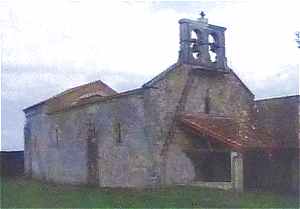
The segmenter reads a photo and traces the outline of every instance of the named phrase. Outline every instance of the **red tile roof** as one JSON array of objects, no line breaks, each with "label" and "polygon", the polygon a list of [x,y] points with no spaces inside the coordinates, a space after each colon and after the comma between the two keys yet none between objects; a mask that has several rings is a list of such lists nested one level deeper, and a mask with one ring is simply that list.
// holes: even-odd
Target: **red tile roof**
[{"label": "red tile roof", "polygon": [[103,97],[110,96],[116,94],[117,94],[117,92],[107,85],[98,79],[97,81],[82,85],[65,91],[51,98],[47,101],[48,107],[48,112],[54,112],[68,108],[74,105],[75,105],[82,100],[86,100],[87,98],[94,97]]},{"label": "red tile roof", "polygon": [[239,132],[240,127],[246,124],[242,124],[229,117],[219,115],[215,115],[200,113],[186,114],[179,115],[178,121],[187,127],[196,134],[209,136],[210,139],[219,141],[230,148],[236,151],[242,152],[246,150],[252,148],[265,147],[268,145],[262,142],[257,135],[253,127],[249,127],[250,123],[245,129],[242,136]]},{"label": "red tile roof", "polygon": [[76,104],[81,100],[85,100],[92,97],[105,97],[117,94],[119,93],[117,92],[103,82],[99,80],[93,82],[82,85],[69,89],[46,100],[34,105],[24,109],[25,112],[30,109],[42,104],[47,104],[48,106],[48,112],[55,112],[72,106]]},{"label": "red tile roof", "polygon": [[48,112],[49,113],[55,113],[71,109],[72,108],[80,107],[88,104],[92,104],[100,102],[108,101],[109,100],[126,96],[141,94],[146,88],[137,88],[139,89],[135,89],[123,92],[110,95],[106,96],[101,96],[97,94],[92,94],[89,96],[88,97],[84,96],[75,101],[70,105],[66,106],[63,108]]}]

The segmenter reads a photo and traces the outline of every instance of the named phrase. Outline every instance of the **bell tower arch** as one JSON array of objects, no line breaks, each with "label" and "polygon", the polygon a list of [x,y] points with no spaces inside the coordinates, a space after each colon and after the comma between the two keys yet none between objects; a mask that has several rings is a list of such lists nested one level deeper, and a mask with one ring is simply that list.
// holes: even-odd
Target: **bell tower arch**
[{"label": "bell tower arch", "polygon": [[205,18],[205,14],[201,11],[201,18],[198,18],[198,20],[182,19],[179,21],[180,27],[180,41],[179,62],[185,64],[190,64],[203,69],[227,72],[230,70],[227,66],[225,54],[225,38],[224,33],[226,28],[209,24],[207,18]]}]

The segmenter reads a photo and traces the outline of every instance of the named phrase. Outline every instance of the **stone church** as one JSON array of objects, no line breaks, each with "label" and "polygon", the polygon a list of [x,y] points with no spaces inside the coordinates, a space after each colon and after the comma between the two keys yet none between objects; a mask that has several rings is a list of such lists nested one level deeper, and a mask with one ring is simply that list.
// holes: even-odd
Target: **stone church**
[{"label": "stone church", "polygon": [[299,185],[299,137],[300,123],[299,116],[300,100],[299,96],[292,96],[262,100],[255,100],[254,95],[226,63],[224,27],[209,24],[203,14],[198,20],[183,19],[179,20],[180,34],[180,50],[177,62],[145,84],[141,88],[119,93],[100,80],[70,89],[39,103],[24,109],[26,120],[24,131],[25,145],[25,171],[28,176],[45,181],[60,183],[97,185],[101,187],[151,187],[167,185],[188,185],[238,190],[264,188],[278,188],[297,189]]}]

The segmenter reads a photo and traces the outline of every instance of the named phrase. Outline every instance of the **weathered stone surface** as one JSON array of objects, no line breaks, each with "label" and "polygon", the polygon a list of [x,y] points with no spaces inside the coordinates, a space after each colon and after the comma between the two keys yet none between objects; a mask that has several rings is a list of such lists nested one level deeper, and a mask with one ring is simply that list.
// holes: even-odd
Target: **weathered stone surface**
[{"label": "weathered stone surface", "polygon": [[284,148],[294,148],[299,147],[299,116],[300,96],[292,96],[290,97],[284,97],[280,98],[259,100],[255,101],[255,116],[257,127],[259,132],[265,132],[272,137],[272,144]]},{"label": "weathered stone surface", "polygon": [[[256,129],[266,129],[273,137],[276,142],[281,141],[276,138],[284,139],[284,143],[289,147],[295,147],[295,136],[298,140],[298,149],[300,139],[299,100],[295,103],[259,101],[254,103],[254,96],[233,71],[226,66],[224,28],[212,25],[195,24],[184,20],[181,24],[181,50],[178,62],[144,85],[143,88],[118,94],[107,86],[101,84],[100,89],[96,89],[91,85],[85,85],[83,89],[78,88],[65,92],[61,95],[26,109],[26,122],[24,130],[25,142],[25,170],[27,175],[47,181],[75,184],[93,184],[105,187],[142,187],[175,184],[198,184],[226,189],[233,188],[239,191],[244,190],[244,156],[241,152],[230,158],[230,149],[220,142],[212,143],[212,137],[195,135],[177,123],[177,117],[183,113],[198,113],[227,116],[237,121],[238,137],[246,142],[250,138],[254,141]],[[191,30],[199,29],[204,38],[199,37],[197,44],[201,56],[196,64],[190,61],[191,51],[189,40]],[[217,178],[219,182],[200,182],[210,171],[225,177]],[[215,51],[219,57],[216,63],[211,63],[208,59],[208,47]],[[207,40],[209,34],[214,35],[218,46],[210,44],[203,46],[201,40]],[[231,176],[226,178],[227,168],[231,169]],[[296,157],[293,166],[300,162]],[[220,166],[220,161],[224,161],[224,165]],[[292,179],[297,179],[298,173]]]},{"label": "weathered stone surface", "polygon": [[279,190],[291,190],[299,192],[300,184],[299,185],[300,173],[300,162],[299,160],[300,150],[300,97],[299,96],[287,96],[289,97],[274,98],[255,101],[255,107],[254,116],[258,134],[263,136],[268,135],[271,140],[269,149],[273,151],[269,157],[272,162],[269,170],[271,170],[268,180],[273,188]]},{"label": "weathered stone surface", "polygon": [[171,145],[169,148],[168,153],[166,160],[167,160],[166,171],[166,184],[187,184],[193,180],[195,176],[194,166],[193,165],[191,161],[182,151],[179,147],[175,145]]},{"label": "weathered stone surface", "polygon": [[[231,75],[212,75],[195,71],[188,65],[178,65],[163,78],[152,84],[154,88],[148,88],[138,93],[82,106],[68,110],[51,114],[47,114],[47,106],[40,106],[32,116],[28,113],[26,129],[28,133],[26,138],[29,142],[26,146],[27,159],[26,164],[27,172],[38,178],[50,181],[65,183],[88,183],[96,180],[100,186],[147,186],[161,184],[186,184],[193,181],[195,175],[192,161],[186,156],[184,144],[189,144],[189,138],[194,136],[185,133],[174,122],[176,115],[176,111],[203,112],[207,89],[210,88],[211,112],[217,113],[242,115],[241,111],[249,110],[247,101],[252,97]],[[244,95],[234,99],[230,98],[230,91],[237,91]],[[167,141],[171,126],[175,126],[173,136]],[[91,156],[91,149],[96,153],[96,157]],[[187,82],[190,88],[186,88]],[[181,108],[177,105],[181,102]],[[116,141],[120,136],[120,142]],[[97,146],[96,152],[93,146]]]},{"label": "weathered stone surface", "polygon": [[224,33],[226,28],[218,26],[208,24],[207,22],[197,20],[197,21],[186,19],[182,19],[179,21],[180,27],[180,44],[179,61],[180,63],[196,65],[201,66],[206,68],[206,70],[227,72],[229,69],[227,66],[225,54],[225,38]]}]

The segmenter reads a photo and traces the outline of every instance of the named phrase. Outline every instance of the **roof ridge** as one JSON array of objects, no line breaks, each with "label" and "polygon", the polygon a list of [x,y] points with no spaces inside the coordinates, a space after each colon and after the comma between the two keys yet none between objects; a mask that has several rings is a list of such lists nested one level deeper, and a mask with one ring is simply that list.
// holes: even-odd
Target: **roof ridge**
[{"label": "roof ridge", "polygon": [[62,92],[40,102],[28,107],[22,110],[25,112],[30,109],[37,106],[41,105],[54,99],[56,99],[60,97],[64,96],[73,92],[80,88],[89,86],[94,84],[98,84],[103,86],[103,87],[108,89],[113,92],[115,93],[113,94],[118,94],[118,92],[113,89],[101,80],[100,79],[95,81],[90,82],[77,86],[74,87],[66,90]]},{"label": "roof ridge", "polygon": [[101,97],[97,98],[93,98],[96,100],[91,101],[87,101],[91,98],[86,98],[86,100],[81,100],[81,103],[78,103],[74,104],[71,106],[57,110],[49,112],[47,113],[50,114],[51,114],[67,110],[78,107],[83,106],[89,104],[93,104],[98,102],[102,102],[117,98],[125,96],[133,95],[134,94],[138,94],[138,93],[143,91],[147,88],[136,88],[138,89],[134,89],[126,91],[111,95]]},{"label": "roof ridge", "polygon": [[153,84],[160,80],[171,71],[175,69],[176,67],[180,65],[181,64],[177,62],[175,63],[170,66],[165,70],[160,73],[150,80],[141,86],[144,87],[142,88],[152,86]]},{"label": "roof ridge", "polygon": [[83,87],[86,86],[92,85],[98,83],[102,85],[104,85],[104,86],[109,88],[117,93],[119,92],[117,92],[102,81],[100,79],[98,80],[87,83],[77,86],[74,87],[66,90],[56,95],[51,97],[48,99],[46,100],[48,100],[61,96],[65,95],[69,93],[73,92],[73,91]]},{"label": "roof ridge", "polygon": [[243,87],[253,96],[255,96],[255,95],[252,91],[245,83],[235,71],[231,68],[230,69],[232,73],[240,82]]},{"label": "roof ridge", "polygon": [[253,101],[257,102],[269,100],[282,99],[286,99],[296,97],[300,97],[300,94],[296,94],[294,95],[280,96],[276,97],[278,96],[274,97],[267,98],[261,99],[256,99]]}]

